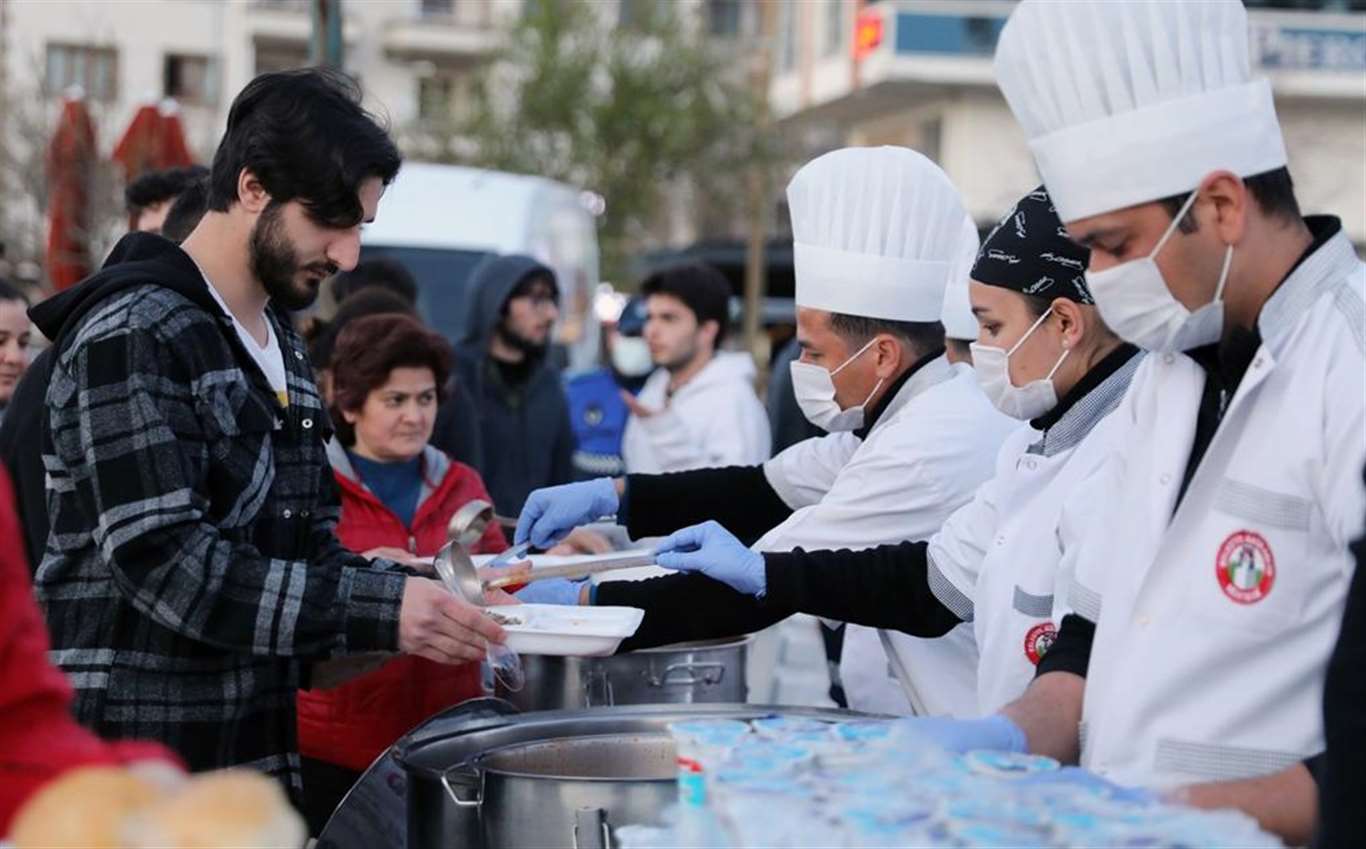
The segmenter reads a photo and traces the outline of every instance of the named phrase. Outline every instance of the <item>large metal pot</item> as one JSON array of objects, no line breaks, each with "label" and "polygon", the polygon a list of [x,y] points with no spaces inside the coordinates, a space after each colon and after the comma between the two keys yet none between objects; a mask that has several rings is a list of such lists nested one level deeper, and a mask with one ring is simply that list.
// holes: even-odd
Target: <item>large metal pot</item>
[{"label": "large metal pot", "polygon": [[607,849],[611,844],[610,834],[612,826],[653,821],[676,797],[674,744],[666,734],[609,734],[512,744],[480,755],[470,763],[453,767],[442,776],[443,784],[456,807],[478,808],[485,847],[574,847],[578,849]]},{"label": "large metal pot", "polygon": [[498,695],[524,712],[616,705],[716,703],[743,703],[747,700],[746,663],[753,636],[667,645],[603,658],[528,655],[522,657],[527,682],[519,693],[499,691]]},{"label": "large metal pot", "polygon": [[[437,717],[399,741],[391,752],[405,775],[408,849],[508,849],[536,845],[589,847],[602,838],[601,825],[651,821],[668,801],[677,797],[672,782],[653,777],[661,758],[672,761],[666,726],[673,721],[706,717],[748,719],[779,713],[836,720],[854,715],[847,711],[743,705],[703,705],[698,704],[601,707],[497,717],[484,714],[472,722],[457,716]],[[571,741],[596,738],[619,754],[608,757],[600,746],[593,759],[627,771],[627,775],[604,776],[583,765],[584,743],[549,749],[507,749],[518,744]],[[508,833],[502,823],[519,818],[538,821],[517,834],[551,834],[549,843],[502,842]],[[551,752],[573,753],[575,768],[589,771],[557,777],[526,768],[551,766]],[[647,786],[624,791],[620,808],[614,807],[614,781]],[[526,802],[519,792],[533,793],[536,801]],[[507,750],[505,757],[489,760]]]}]

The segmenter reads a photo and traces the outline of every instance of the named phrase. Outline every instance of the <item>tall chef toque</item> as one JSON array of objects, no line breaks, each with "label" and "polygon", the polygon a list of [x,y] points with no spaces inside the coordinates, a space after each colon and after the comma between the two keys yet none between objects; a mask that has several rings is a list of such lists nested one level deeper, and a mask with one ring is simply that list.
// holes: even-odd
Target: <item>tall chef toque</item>
[{"label": "tall chef toque", "polygon": [[969,281],[979,248],[979,239],[977,227],[970,219],[964,219],[963,233],[958,246],[958,255],[951,264],[950,274],[946,287],[941,318],[947,338],[968,341],[974,341],[978,335],[978,323],[971,309],[969,294]]},{"label": "tall chef toque", "polygon": [[975,246],[976,235],[956,189],[938,166],[916,151],[891,146],[871,148],[845,148],[818,157],[800,169],[787,187],[794,239],[795,300],[798,306],[865,317],[912,322],[938,322],[942,317],[946,283],[963,253],[961,244],[970,231]]},{"label": "tall chef toque", "polygon": [[1022,0],[1004,27],[995,56],[996,81],[1025,133],[1042,177],[1063,221],[1068,222],[1171,196],[1189,193],[1209,172],[1226,169],[1244,178],[1285,166],[1287,159],[1268,81],[1250,76],[1247,14],[1239,0],[1066,0]]}]

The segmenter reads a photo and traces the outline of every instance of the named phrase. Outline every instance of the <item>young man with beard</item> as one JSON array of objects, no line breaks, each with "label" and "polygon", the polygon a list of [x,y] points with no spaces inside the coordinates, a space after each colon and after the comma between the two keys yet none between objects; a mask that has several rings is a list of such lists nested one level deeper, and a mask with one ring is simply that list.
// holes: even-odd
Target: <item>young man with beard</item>
[{"label": "young man with beard", "polygon": [[646,279],[640,288],[648,309],[644,335],[657,371],[647,380],[638,397],[622,396],[631,410],[621,449],[628,474],[654,474],[710,467],[758,464],[768,460],[771,437],[766,413],[754,390],[755,368],[749,354],[720,352],[729,320],[730,285],[718,271],[698,262],[659,270]]},{"label": "young man with beard", "polygon": [[502,640],[502,629],[432,580],[412,576],[390,561],[368,561],[343,549],[334,535],[338,501],[324,447],[331,430],[306,355],[285,311],[310,305],[323,278],[358,261],[360,224],[374,218],[381,193],[401,163],[392,141],[362,108],[355,83],[337,73],[307,70],[259,76],[236,97],[212,168],[207,213],[181,246],[145,233],[125,236],[99,274],[33,309],[34,321],[54,342],[45,456],[52,530],[34,584],[52,635],[52,659],[72,680],[76,718],[105,738],[148,738],[168,744],[193,770],[240,765],[277,775],[301,799],[294,699],[318,660],[357,653],[399,651],[451,663],[484,657],[487,640]]},{"label": "young man with beard", "polygon": [[530,491],[541,487],[573,480],[572,457],[575,445],[565,391],[559,374],[546,358],[553,326],[559,315],[559,292],[553,271],[529,256],[507,255],[488,259],[475,270],[471,280],[464,336],[456,357],[457,376],[474,398],[475,411],[447,404],[438,417],[436,433],[447,433],[455,416],[478,415],[483,459],[478,468],[500,514],[516,516]]}]

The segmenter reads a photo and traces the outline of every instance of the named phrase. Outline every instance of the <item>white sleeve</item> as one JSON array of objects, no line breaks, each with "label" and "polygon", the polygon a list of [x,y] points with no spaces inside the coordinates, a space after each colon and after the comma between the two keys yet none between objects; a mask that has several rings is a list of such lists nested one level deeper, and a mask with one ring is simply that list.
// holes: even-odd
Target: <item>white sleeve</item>
[{"label": "white sleeve", "polygon": [[839,475],[860,447],[861,441],[851,433],[840,432],[804,440],[789,447],[763,465],[765,477],[778,496],[789,508],[796,510],[819,503],[831,489]]},{"label": "white sleeve", "polygon": [[1320,458],[1318,502],[1322,505],[1328,530],[1335,544],[1345,547],[1363,534],[1363,517],[1366,513],[1366,493],[1362,485],[1362,469],[1366,462],[1366,424],[1363,418],[1363,408],[1366,404],[1366,362],[1361,348],[1349,341],[1339,347],[1350,353],[1334,359],[1327,380],[1328,391],[1324,411],[1323,453]]}]

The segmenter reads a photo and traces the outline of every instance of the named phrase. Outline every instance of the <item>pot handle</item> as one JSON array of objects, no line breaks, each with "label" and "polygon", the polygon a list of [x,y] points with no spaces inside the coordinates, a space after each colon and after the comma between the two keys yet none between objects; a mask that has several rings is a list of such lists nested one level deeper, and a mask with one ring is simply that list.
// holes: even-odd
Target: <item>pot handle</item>
[{"label": "pot handle", "polygon": [[582,807],[575,810],[573,833],[573,849],[611,849],[610,831],[603,809],[594,807]]},{"label": "pot handle", "polygon": [[[441,784],[450,798],[458,807],[469,808],[479,808],[482,804],[482,776],[479,770],[465,764],[460,764],[443,772],[441,778]],[[470,791],[471,798],[463,798],[458,790]]]},{"label": "pot handle", "polygon": [[725,665],[717,662],[697,663],[684,662],[669,665],[664,670],[662,675],[656,676],[651,672],[647,680],[651,687],[662,687],[670,684],[694,686],[698,684],[713,685],[721,682],[725,674]]},{"label": "pot handle", "polygon": [[614,693],[610,675],[607,669],[598,664],[590,664],[584,673],[584,695],[585,707],[606,706],[614,706]]}]

